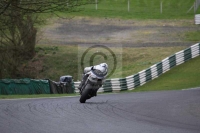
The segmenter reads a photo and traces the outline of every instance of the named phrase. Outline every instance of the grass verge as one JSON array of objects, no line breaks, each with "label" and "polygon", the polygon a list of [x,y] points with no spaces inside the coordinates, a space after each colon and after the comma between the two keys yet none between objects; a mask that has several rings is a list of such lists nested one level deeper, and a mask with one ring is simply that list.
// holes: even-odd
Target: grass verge
[{"label": "grass verge", "polygon": [[0,99],[19,99],[22,98],[20,99],[27,98],[52,98],[61,97],[78,96],[78,94],[36,94],[34,95],[0,95]]},{"label": "grass verge", "polygon": [[[79,10],[82,10],[77,12],[72,12],[67,15],[74,16],[80,16],[101,17],[111,18],[138,19],[190,19],[194,17],[194,10],[191,10],[191,11],[187,13],[194,3],[194,0],[185,0],[184,2],[179,0],[161,0],[152,0],[129,0],[129,7],[128,4],[128,0],[119,0],[121,1],[113,0],[99,0],[97,5],[95,4],[91,4],[78,7]],[[197,14],[200,13],[200,9],[196,11]],[[64,14],[59,14],[62,15]],[[65,13],[64,16],[66,15]]]},{"label": "grass verge", "polygon": [[[34,78],[42,79],[46,79],[47,77],[52,80],[57,81],[59,80],[60,76],[66,75],[70,75],[73,76],[74,80],[77,81],[79,76],[78,67],[78,56],[79,52],[77,46],[73,45],[37,45],[36,48],[37,53],[34,59],[29,62],[23,65],[27,67],[27,68],[31,67],[33,69],[28,69],[29,71],[33,71],[32,73],[34,74]],[[122,68],[117,68],[116,71],[110,78],[120,78],[132,75],[155,64],[155,63],[159,62],[163,59],[187,47],[154,47],[132,48],[122,48],[122,52],[121,48],[117,48],[113,49],[113,51],[117,56],[121,56],[122,58],[122,62],[119,62],[122,64]],[[107,62],[111,67],[113,64],[112,60],[105,61],[104,58],[98,58],[96,56],[94,60],[100,61],[98,62]],[[89,52],[88,54],[93,54]]]},{"label": "grass verge", "polygon": [[189,32],[183,33],[184,35],[183,34],[184,40],[189,41],[194,41],[198,42],[200,39],[200,32],[198,31],[191,31],[193,32]]},{"label": "grass verge", "polygon": [[179,66],[177,66],[171,70],[162,75],[158,78],[149,82],[146,84],[133,90],[134,92],[141,91],[148,91],[173,90],[178,90],[192,88],[196,87],[200,87],[200,57],[196,57],[196,58],[190,60],[183,64]]}]

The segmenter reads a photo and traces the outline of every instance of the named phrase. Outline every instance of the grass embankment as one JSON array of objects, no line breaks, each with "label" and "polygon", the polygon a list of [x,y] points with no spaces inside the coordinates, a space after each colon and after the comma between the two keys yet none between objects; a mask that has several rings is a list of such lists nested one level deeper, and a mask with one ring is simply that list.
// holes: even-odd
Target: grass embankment
[{"label": "grass embankment", "polygon": [[171,70],[162,75],[158,78],[154,80],[153,80],[146,84],[133,90],[134,91],[148,91],[167,90],[174,90],[187,89],[191,88],[200,87],[200,57],[196,57],[196,58],[190,60],[183,64],[179,66],[177,66]]},{"label": "grass embankment", "polygon": [[[58,45],[54,46],[48,45],[38,45],[36,48],[37,53],[34,59],[28,63],[32,67],[34,63],[41,68],[33,70],[35,75],[35,77],[43,79],[49,77],[47,78],[51,79],[55,81],[58,81],[60,76],[67,75],[69,75],[68,74],[73,76],[75,81],[78,80],[78,77],[81,73],[78,72],[78,68],[80,64],[79,60],[80,60],[78,56],[80,52],[77,46],[73,46],[67,45],[68,46]],[[136,48],[132,48],[128,47],[130,48],[116,48],[112,49],[116,56],[119,56],[116,58],[121,58],[121,62],[117,62],[120,63],[122,67],[117,67],[116,72],[109,78],[120,78],[132,75],[137,73],[138,72],[151,66],[165,58],[181,50],[187,48],[185,47],[154,47]],[[102,58],[97,56],[93,59],[97,61],[95,64],[97,64],[101,62],[107,62],[110,67],[111,70],[113,63],[112,61],[106,61]],[[90,58],[90,54],[94,54],[93,51],[88,52]],[[38,62],[41,64],[36,64]],[[80,50],[84,50],[84,48]]]},{"label": "grass embankment", "polygon": [[[192,6],[194,4],[194,0],[184,0],[184,2],[181,0],[162,0],[162,4],[160,0],[130,0],[129,7],[128,9],[128,0],[118,0],[120,1],[114,0],[99,0],[99,4],[98,2],[97,7],[96,9],[96,4],[85,5],[78,8],[82,10],[83,11],[77,12],[73,12],[68,15],[73,16],[82,16],[99,17],[114,18],[135,19],[189,19],[187,18],[192,19],[194,16],[194,9],[192,10],[188,13],[187,12]],[[197,14],[200,13],[200,9],[196,11]]]},{"label": "grass embankment", "polygon": [[200,31],[194,31],[192,32],[187,32],[183,34],[184,39],[187,41],[196,41],[196,42],[200,41]]}]

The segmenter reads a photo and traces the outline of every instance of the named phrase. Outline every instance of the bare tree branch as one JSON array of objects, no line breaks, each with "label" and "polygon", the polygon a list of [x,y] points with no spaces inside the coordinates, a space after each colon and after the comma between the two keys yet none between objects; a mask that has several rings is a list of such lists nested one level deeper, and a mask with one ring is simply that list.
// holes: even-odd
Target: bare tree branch
[{"label": "bare tree branch", "polygon": [[0,12],[0,16],[2,14],[7,10],[11,3],[11,0],[10,1],[6,3],[7,2],[3,1],[2,2],[5,2],[5,5],[4,5],[1,3],[1,9],[4,9]]},{"label": "bare tree branch", "polygon": [[94,4],[95,0],[0,0],[0,78],[12,77],[16,77],[20,74],[18,70],[19,65],[25,60],[32,58],[34,56],[35,52],[36,37],[37,31],[36,25],[39,25],[45,21],[45,18],[40,16],[40,14],[49,13],[54,14],[58,16],[57,12],[64,12],[68,13],[72,12],[81,11],[80,6],[88,4]]}]

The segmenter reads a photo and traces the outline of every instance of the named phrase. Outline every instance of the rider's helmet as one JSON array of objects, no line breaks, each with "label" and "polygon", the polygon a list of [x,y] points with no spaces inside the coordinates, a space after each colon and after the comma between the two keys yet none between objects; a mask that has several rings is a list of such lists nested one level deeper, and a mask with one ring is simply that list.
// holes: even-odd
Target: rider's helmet
[{"label": "rider's helmet", "polygon": [[97,76],[97,77],[102,78],[106,77],[107,76],[108,66],[106,63],[102,63],[100,64],[92,67],[92,68],[91,72]]},{"label": "rider's helmet", "polygon": [[104,63],[99,64],[103,67],[106,67],[104,68],[108,69],[108,65],[105,63]]}]

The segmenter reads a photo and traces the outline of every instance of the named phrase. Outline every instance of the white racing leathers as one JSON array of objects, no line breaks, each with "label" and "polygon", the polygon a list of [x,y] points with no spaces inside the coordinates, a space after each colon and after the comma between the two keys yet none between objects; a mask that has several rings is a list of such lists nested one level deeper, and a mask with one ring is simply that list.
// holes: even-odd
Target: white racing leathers
[{"label": "white racing leathers", "polygon": [[[87,66],[84,70],[84,72],[81,83],[78,88],[80,90],[80,94],[84,88],[84,85],[89,84],[93,85],[97,90],[96,91],[101,87],[107,75],[108,68],[106,67],[109,66],[105,63],[102,63],[102,64],[94,66],[88,67]],[[95,95],[96,97],[96,94]]]},{"label": "white racing leathers", "polygon": [[100,65],[102,64],[91,67],[86,67],[84,70],[83,79],[79,87],[80,92],[81,96],[79,101],[81,102],[79,103],[85,103],[86,100],[91,98],[92,97],[97,95],[97,92],[98,90],[102,85],[107,75],[107,71],[108,71],[107,67],[107,63],[106,65]]}]

